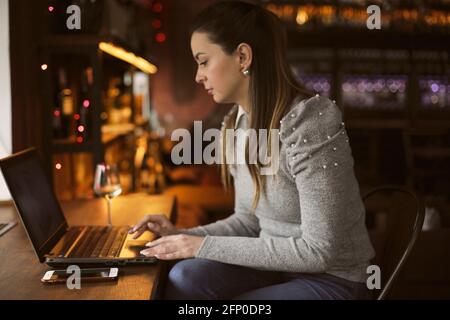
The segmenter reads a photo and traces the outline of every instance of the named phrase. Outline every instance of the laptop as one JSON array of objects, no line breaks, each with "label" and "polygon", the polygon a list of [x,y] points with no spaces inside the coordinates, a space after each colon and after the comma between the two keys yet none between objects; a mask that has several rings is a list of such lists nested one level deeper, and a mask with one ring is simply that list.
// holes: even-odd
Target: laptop
[{"label": "laptop", "polygon": [[129,226],[75,226],[69,227],[59,203],[47,177],[36,149],[32,148],[15,154],[0,160],[0,167],[18,213],[39,261],[53,267],[60,267],[75,264],[81,265],[118,266],[133,264],[148,264],[155,263],[158,259],[154,257],[145,257],[139,253],[150,239],[141,239],[147,235],[135,240],[128,234]]}]

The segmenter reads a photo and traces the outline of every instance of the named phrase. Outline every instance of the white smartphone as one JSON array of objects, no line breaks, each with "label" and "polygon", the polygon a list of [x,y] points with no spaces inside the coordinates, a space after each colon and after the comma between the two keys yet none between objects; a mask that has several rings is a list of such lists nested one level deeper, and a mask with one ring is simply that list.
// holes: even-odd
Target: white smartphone
[{"label": "white smartphone", "polygon": [[7,223],[0,223],[0,236],[4,234],[11,229],[16,225],[16,222],[9,222]]},{"label": "white smartphone", "polygon": [[[92,268],[90,269],[80,269],[81,273],[81,282],[99,282],[108,281],[106,282],[115,281],[118,279],[119,272],[119,268]],[[44,284],[66,283],[68,278],[74,274],[69,273],[65,270],[48,270],[44,275],[41,280]]]}]

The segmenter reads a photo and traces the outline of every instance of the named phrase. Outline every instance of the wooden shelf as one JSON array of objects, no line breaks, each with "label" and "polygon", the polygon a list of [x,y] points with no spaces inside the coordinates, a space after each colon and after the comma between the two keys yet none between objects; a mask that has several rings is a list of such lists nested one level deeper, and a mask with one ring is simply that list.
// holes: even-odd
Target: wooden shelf
[{"label": "wooden shelf", "polygon": [[135,123],[117,124],[113,124],[103,125],[101,129],[102,131],[102,144],[108,145],[121,138],[133,133],[136,128],[143,128],[148,125],[148,120],[142,120]]},{"label": "wooden shelf", "polygon": [[[142,120],[135,123],[117,124],[112,125],[110,124],[102,126],[102,132],[101,139],[103,145],[108,146],[133,133],[136,128],[145,128],[148,124],[148,120]],[[52,150],[55,152],[83,152],[92,151],[93,147],[93,143],[91,141],[87,141],[82,143],[77,143],[74,137],[67,139],[58,139],[53,141],[52,146]]]},{"label": "wooden shelf", "polygon": [[113,43],[129,51],[133,51],[128,44],[124,43],[121,39],[113,36],[84,35],[48,35],[41,40],[41,45],[45,47],[56,47],[63,50],[64,48],[71,47],[96,46],[101,42],[108,42]]},{"label": "wooden shelf", "polygon": [[[45,114],[50,115],[44,119],[46,142],[46,157],[47,171],[53,175],[54,171],[54,160],[56,156],[61,161],[74,163],[74,159],[82,159],[86,163],[90,163],[75,174],[75,168],[72,164],[63,167],[68,168],[64,173],[68,178],[61,178],[56,182],[55,177],[53,182],[58,184],[64,189],[77,190],[77,185],[82,185],[84,180],[91,179],[97,163],[104,162],[106,153],[109,157],[118,156],[122,157],[131,164],[125,169],[131,177],[131,190],[135,189],[135,170],[131,152],[121,153],[116,150],[123,148],[129,148],[128,137],[133,138],[136,128],[145,126],[149,121],[137,121],[133,123],[114,125],[103,125],[101,114],[105,112],[104,101],[105,79],[112,77],[123,77],[126,72],[130,72],[132,77],[136,69],[132,66],[121,60],[113,58],[99,49],[98,45],[100,41],[111,42],[127,50],[127,46],[110,38],[86,35],[78,35],[76,36],[53,36],[45,38],[42,42],[41,60],[48,62],[48,72],[42,72],[44,106],[46,106]],[[72,78],[68,74],[68,82],[75,87],[74,97],[77,93],[76,89],[82,85],[74,79],[79,68],[73,67],[79,61],[82,68],[92,68],[92,80],[88,92],[91,103],[86,124],[86,130],[91,134],[81,143],[77,143],[75,134],[68,139],[53,139],[51,114],[53,115],[52,109],[56,88],[54,76],[57,68],[66,65],[73,66],[69,71],[73,74]],[[127,105],[131,108],[130,119],[134,119],[140,115],[136,114],[135,97],[131,91]],[[86,175],[80,180],[79,175]],[[119,64],[111,65],[109,61]],[[117,161],[110,158],[108,161]],[[131,90],[127,88],[123,90]]]},{"label": "wooden shelf", "polygon": [[102,143],[106,145],[110,144],[116,141],[121,138],[126,136],[134,132],[135,128],[137,127],[135,124],[131,123],[128,123],[124,124],[118,124],[116,125],[112,124],[104,125],[101,127],[102,135]]}]

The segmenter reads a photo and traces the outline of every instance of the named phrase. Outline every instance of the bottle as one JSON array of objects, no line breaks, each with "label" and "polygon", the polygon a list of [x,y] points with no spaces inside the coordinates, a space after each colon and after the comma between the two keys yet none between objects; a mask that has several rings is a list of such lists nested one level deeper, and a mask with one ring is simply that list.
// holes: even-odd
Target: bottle
[{"label": "bottle", "polygon": [[140,188],[150,194],[158,194],[162,193],[166,186],[166,177],[161,157],[161,151],[159,141],[151,135],[147,143],[147,147],[142,161],[142,165],[140,169]]},{"label": "bottle", "polygon": [[163,164],[162,157],[160,142],[159,138],[156,134],[156,132],[152,132],[150,135],[149,147],[151,159],[151,164],[152,164],[150,172],[151,172],[150,178],[150,189],[153,193],[158,194],[163,192],[166,186],[166,177]]},{"label": "bottle", "polygon": [[73,118],[74,108],[74,103],[72,94],[72,90],[68,87],[66,73],[64,69],[60,68],[58,71],[58,105],[59,115],[61,119],[61,133],[60,135],[62,139],[66,139],[72,137],[74,134],[74,122]]},{"label": "bottle", "polygon": [[146,148],[139,170],[139,190],[146,192],[148,191],[149,183],[149,169],[148,162],[147,162],[149,154],[148,153],[148,148]]},{"label": "bottle", "polygon": [[67,137],[66,127],[64,121],[62,114],[62,107],[63,103],[62,99],[63,83],[62,85],[63,79],[63,74],[61,70],[58,70],[54,80],[56,84],[56,92],[54,95],[54,102],[53,100],[54,105],[52,113],[52,117],[53,139],[63,139]]},{"label": "bottle", "polygon": [[[51,116],[52,116],[52,121],[53,139],[63,139],[65,135],[63,127],[62,119],[61,114],[61,108],[62,102],[61,104],[60,97],[59,92],[60,92],[59,88],[58,88],[53,100],[54,105]],[[55,82],[59,84],[58,80]]]},{"label": "bottle", "polygon": [[80,100],[78,104],[78,112],[73,116],[76,121],[76,140],[78,143],[82,143],[90,138],[91,111],[92,105],[90,97],[90,89],[92,85],[92,68],[86,68],[83,72],[81,81],[80,96]]}]

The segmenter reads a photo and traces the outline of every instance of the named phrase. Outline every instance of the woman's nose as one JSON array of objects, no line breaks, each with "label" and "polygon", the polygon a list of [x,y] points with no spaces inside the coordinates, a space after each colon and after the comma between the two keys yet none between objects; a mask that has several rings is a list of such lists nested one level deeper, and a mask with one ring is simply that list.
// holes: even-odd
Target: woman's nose
[{"label": "woman's nose", "polygon": [[200,84],[203,82],[204,82],[204,76],[200,73],[202,72],[197,71],[195,78],[195,81]]}]

